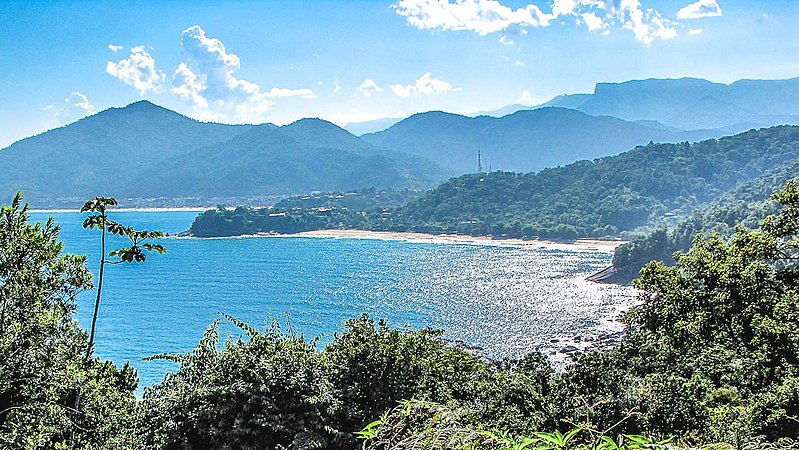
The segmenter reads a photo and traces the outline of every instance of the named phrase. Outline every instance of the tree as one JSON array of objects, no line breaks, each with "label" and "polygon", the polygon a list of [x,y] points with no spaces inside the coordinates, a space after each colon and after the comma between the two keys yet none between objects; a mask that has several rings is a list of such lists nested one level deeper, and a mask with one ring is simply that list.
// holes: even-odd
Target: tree
[{"label": "tree", "polygon": [[[97,197],[86,202],[80,211],[93,213],[84,219],[83,228],[101,230],[101,256],[96,297],[91,325],[88,345],[86,349],[86,359],[88,360],[93,349],[94,339],[103,283],[105,265],[123,263],[142,262],[146,260],[146,252],[153,251],[162,254],[166,252],[165,247],[159,244],[145,243],[146,239],[163,237],[164,233],[156,231],[138,231],[131,227],[126,227],[119,223],[108,219],[107,208],[118,204],[115,198],[108,197]],[[116,235],[127,237],[132,245],[112,251],[108,256],[120,258],[118,260],[110,261],[106,259],[106,232]]]},{"label": "tree", "polygon": [[[132,421],[138,413],[134,392],[138,382],[135,371],[129,365],[120,370],[110,363],[88,360],[82,355],[86,342],[86,334],[74,319],[77,295],[92,287],[91,274],[85,266],[86,257],[62,254],[63,246],[58,240],[59,227],[50,219],[44,223],[29,224],[28,205],[22,206],[21,194],[17,194],[10,206],[3,206],[0,212],[0,356],[0,448],[32,449],[63,448],[70,442],[78,448],[135,448],[137,431]],[[79,410],[74,407],[78,391],[83,392],[84,400]]]},{"label": "tree", "polygon": [[618,347],[585,355],[560,380],[561,392],[552,404],[562,409],[557,414],[575,421],[587,416],[601,425],[613,424],[633,409],[637,415],[623,424],[626,432],[645,431],[680,436],[691,436],[699,441],[721,441],[736,446],[759,435],[772,439],[799,436],[799,244],[799,187],[793,181],[772,197],[783,206],[779,214],[768,216],[754,232],[739,226],[729,242],[717,234],[697,237],[690,251],[675,254],[676,266],[668,267],[661,262],[652,262],[645,266],[635,284],[643,293],[643,302],[626,315],[627,334]]}]

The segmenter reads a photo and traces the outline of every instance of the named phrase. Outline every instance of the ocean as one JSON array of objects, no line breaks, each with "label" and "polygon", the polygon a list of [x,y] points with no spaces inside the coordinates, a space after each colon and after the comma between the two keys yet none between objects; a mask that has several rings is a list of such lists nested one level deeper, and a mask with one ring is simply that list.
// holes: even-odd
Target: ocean
[{"label": "ocean", "polygon": [[[166,255],[151,254],[145,263],[107,266],[96,336],[96,355],[121,364],[128,360],[138,369],[143,387],[157,382],[176,365],[163,361],[142,361],[144,357],[162,353],[184,353],[195,347],[205,329],[223,312],[262,329],[275,320],[286,323],[309,338],[319,337],[320,347],[344,329],[344,322],[364,312],[395,327],[431,327],[444,330],[445,338],[472,346],[479,353],[490,358],[519,357],[537,349],[550,353],[558,351],[553,339],[563,343],[578,335],[594,334],[602,330],[620,328],[615,319],[636,300],[631,288],[590,283],[584,277],[610,264],[611,253],[597,249],[575,249],[530,245],[520,246],[442,243],[350,238],[292,237],[246,237],[207,239],[174,237],[159,240],[167,249]],[[82,229],[83,214],[75,212],[31,212],[32,221],[53,217],[62,228],[60,236],[67,252],[88,255],[88,265],[96,275],[99,264],[99,231]],[[111,218],[126,225],[175,234],[188,229],[197,211],[110,211]],[[77,318],[86,329],[90,324],[95,290],[80,294]],[[223,327],[223,335],[236,336],[237,329],[229,324]],[[109,243],[109,250],[125,243],[117,238]]]}]

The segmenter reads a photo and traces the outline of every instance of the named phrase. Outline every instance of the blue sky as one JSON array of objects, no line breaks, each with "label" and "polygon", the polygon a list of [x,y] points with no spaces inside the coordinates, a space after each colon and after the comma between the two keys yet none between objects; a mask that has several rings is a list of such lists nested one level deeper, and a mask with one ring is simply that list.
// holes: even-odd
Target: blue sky
[{"label": "blue sky", "polygon": [[470,113],[516,103],[537,104],[563,93],[592,92],[595,82],[650,78],[700,77],[727,83],[743,78],[779,79],[799,76],[799,2],[792,0],[497,0],[295,1],[96,1],[3,1],[0,19],[0,147],[110,107],[121,106],[143,98],[197,119],[230,123],[287,123],[303,117],[320,117],[341,124],[436,110]]}]

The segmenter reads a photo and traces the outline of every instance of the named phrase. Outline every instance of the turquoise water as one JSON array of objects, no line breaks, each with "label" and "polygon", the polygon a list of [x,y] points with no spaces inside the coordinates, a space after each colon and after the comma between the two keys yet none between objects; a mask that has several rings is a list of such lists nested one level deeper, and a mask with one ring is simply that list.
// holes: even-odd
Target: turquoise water
[{"label": "turquoise water", "polygon": [[[612,325],[610,320],[632,300],[628,289],[582,282],[583,277],[609,264],[611,255],[606,252],[539,248],[535,246],[494,246],[356,239],[289,237],[243,237],[218,239],[170,238],[161,240],[169,252],[152,256],[143,264],[125,264],[107,268],[97,331],[96,354],[120,364],[129,360],[138,368],[143,386],[159,381],[174,365],[162,361],[144,362],[141,358],[163,352],[186,352],[195,346],[205,328],[223,312],[261,328],[275,318],[282,320],[289,312],[293,326],[307,337],[322,335],[322,344],[343,328],[343,322],[364,312],[398,326],[443,328],[446,337],[479,347],[487,357],[520,356],[547,343],[552,338],[590,332]],[[80,228],[83,215],[73,212],[31,213],[36,221],[52,215],[62,227],[61,237],[68,252],[89,255],[89,266],[96,274],[99,256],[99,233]],[[196,212],[113,211],[113,219],[138,228],[176,233],[188,229]],[[80,295],[78,320],[88,328],[94,294],[94,290]]]}]

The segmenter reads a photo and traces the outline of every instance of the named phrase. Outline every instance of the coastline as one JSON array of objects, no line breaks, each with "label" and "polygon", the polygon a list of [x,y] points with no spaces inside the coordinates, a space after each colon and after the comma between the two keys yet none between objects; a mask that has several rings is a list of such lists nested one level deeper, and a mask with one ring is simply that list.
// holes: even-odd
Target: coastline
[{"label": "coastline", "polygon": [[[210,207],[164,207],[160,208],[115,208],[108,211],[113,212],[195,212],[200,213],[214,208]],[[34,209],[32,208],[27,211],[33,213],[81,213],[80,208],[76,208],[72,209],[68,208],[44,209]]]},{"label": "coastline", "polygon": [[496,239],[489,236],[476,236],[445,234],[440,235],[412,232],[393,232],[358,230],[318,230],[289,234],[261,234],[256,236],[271,237],[298,237],[348,239],[365,239],[388,240],[425,243],[437,243],[498,246],[531,247],[559,250],[601,251],[611,253],[625,241],[613,241],[593,239],[579,239],[574,241],[528,240],[512,238],[508,239]]}]

